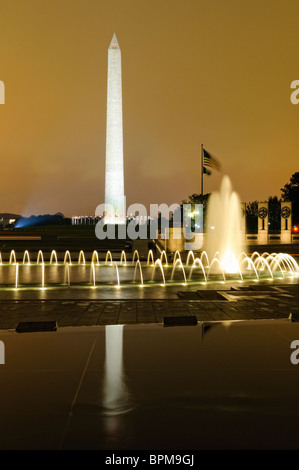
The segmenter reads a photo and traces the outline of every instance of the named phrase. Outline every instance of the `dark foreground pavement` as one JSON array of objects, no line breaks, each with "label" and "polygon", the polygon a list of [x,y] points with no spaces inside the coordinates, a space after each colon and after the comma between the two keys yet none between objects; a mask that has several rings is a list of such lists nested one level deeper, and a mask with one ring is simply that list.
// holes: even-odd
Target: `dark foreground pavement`
[{"label": "dark foreground pavement", "polygon": [[[299,336],[299,323],[283,320],[255,320],[253,321],[200,323],[194,326],[164,327],[160,324],[142,325],[116,325],[92,327],[62,327],[53,332],[18,333],[12,330],[0,330],[0,337],[5,347],[5,364],[0,365],[0,449],[105,450],[97,456],[100,465],[114,450],[130,450],[135,456],[138,450],[151,449],[150,453],[156,455],[158,450],[168,450],[170,454],[186,449],[192,456],[197,450],[232,449],[299,449],[298,428],[299,410],[298,406],[299,366],[291,361],[292,348],[290,343]],[[203,456],[198,454],[193,468],[199,468]]]},{"label": "dark foreground pavement", "polygon": [[205,321],[222,321],[264,319],[280,319],[287,318],[292,314],[294,320],[299,314],[299,284],[297,278],[296,283],[285,284],[284,281],[274,283],[242,286],[238,285],[224,289],[208,289],[196,290],[196,288],[181,290],[177,287],[160,298],[158,294],[159,290],[155,288],[150,292],[152,297],[138,298],[132,294],[117,294],[118,298],[114,299],[113,294],[116,290],[111,288],[111,293],[107,289],[105,297],[102,292],[97,292],[91,289],[68,289],[44,291],[24,291],[16,292],[12,290],[1,292],[0,309],[0,329],[15,329],[20,321],[56,321],[59,326],[85,326],[102,325],[163,323],[163,317],[196,316],[198,322]]}]

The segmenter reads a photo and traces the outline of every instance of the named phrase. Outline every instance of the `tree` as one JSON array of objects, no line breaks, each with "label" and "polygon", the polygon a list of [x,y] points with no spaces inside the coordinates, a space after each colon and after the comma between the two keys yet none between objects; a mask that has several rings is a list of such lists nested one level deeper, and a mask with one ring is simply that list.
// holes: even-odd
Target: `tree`
[{"label": "tree", "polygon": [[288,201],[292,202],[292,219],[293,217],[292,223],[295,225],[299,223],[299,172],[295,172],[290,178],[290,182],[285,184],[285,185],[281,190],[281,194],[282,200],[286,202]]},{"label": "tree", "polygon": [[248,233],[257,233],[258,221],[258,202],[256,199],[255,201],[247,203],[246,204],[246,229]]},{"label": "tree", "polygon": [[188,200],[184,200],[183,199],[182,204],[203,204],[203,209],[205,210],[207,206],[208,201],[210,194],[210,193],[205,194],[203,195],[195,193],[191,195]]},{"label": "tree", "polygon": [[246,215],[249,216],[257,216],[258,210],[258,202],[256,199],[255,201],[247,203],[246,204]]},{"label": "tree", "polygon": [[[195,193],[190,196],[188,200],[183,200],[181,206],[181,211],[183,208],[183,204],[191,204],[191,210],[194,210],[195,206],[195,204],[202,204],[203,206],[203,224],[205,228],[207,209],[208,201],[210,194],[211,193],[203,194],[205,195]],[[182,216],[183,218],[183,214],[182,212]]]}]

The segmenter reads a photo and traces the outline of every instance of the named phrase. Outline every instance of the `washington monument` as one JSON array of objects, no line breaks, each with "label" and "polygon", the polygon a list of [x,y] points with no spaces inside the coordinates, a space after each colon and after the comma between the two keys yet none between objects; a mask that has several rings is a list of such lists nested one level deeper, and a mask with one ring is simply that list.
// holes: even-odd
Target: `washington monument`
[{"label": "washington monument", "polygon": [[108,49],[108,67],[107,90],[107,110],[106,133],[106,158],[105,181],[105,204],[107,205],[106,214],[108,223],[124,223],[125,219],[124,204],[124,176],[123,153],[123,131],[122,108],[122,89],[121,66],[121,52],[115,33]]}]

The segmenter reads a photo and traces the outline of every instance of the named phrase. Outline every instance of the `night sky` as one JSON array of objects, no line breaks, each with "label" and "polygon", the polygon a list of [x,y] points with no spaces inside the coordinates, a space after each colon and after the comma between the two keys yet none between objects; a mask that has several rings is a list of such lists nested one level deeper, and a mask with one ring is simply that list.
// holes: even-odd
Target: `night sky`
[{"label": "night sky", "polygon": [[[125,189],[128,203],[179,203],[193,193],[200,192],[200,144],[219,159],[243,201],[264,200],[270,195],[280,195],[280,189],[298,169],[298,143],[299,106],[291,103],[291,81],[299,79],[298,53],[299,35],[299,0],[16,0],[0,0],[0,78],[6,86],[6,104],[0,106],[1,211],[14,212],[26,215],[62,211],[65,215],[94,214],[96,206],[104,201],[106,110],[107,50],[115,31],[122,53]],[[213,170],[213,175],[205,178],[205,193],[218,188],[222,176]]]}]

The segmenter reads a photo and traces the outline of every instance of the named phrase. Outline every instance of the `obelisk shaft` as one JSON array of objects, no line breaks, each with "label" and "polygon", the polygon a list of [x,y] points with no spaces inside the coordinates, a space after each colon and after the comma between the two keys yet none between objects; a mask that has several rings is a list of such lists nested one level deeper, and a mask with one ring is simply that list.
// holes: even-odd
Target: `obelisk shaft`
[{"label": "obelisk shaft", "polygon": [[108,212],[109,223],[123,223],[124,209],[124,176],[123,153],[123,129],[122,106],[122,89],[121,66],[121,51],[115,33],[108,50],[108,69],[107,92],[107,110],[106,133],[106,159],[105,182],[105,204],[109,207],[113,207],[116,217],[112,214]]}]

